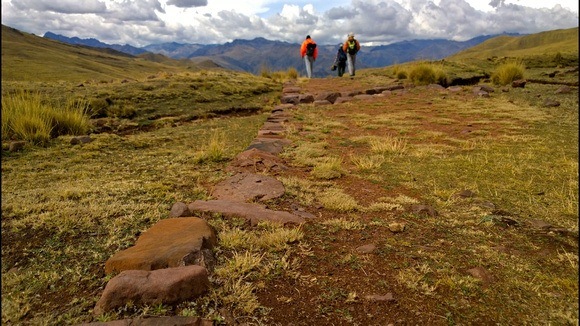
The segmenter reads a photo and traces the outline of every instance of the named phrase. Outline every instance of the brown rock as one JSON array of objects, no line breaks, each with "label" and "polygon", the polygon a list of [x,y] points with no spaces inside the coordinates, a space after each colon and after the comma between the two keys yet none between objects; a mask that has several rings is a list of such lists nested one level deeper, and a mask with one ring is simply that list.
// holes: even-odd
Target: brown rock
[{"label": "brown rock", "polygon": [[300,95],[298,94],[285,94],[287,95],[283,95],[280,100],[282,104],[297,104],[299,103]]},{"label": "brown rock", "polygon": [[545,99],[543,103],[543,106],[546,107],[556,107],[560,106],[561,103],[558,101],[551,99]]},{"label": "brown rock", "polygon": [[451,86],[446,89],[450,91],[451,92],[459,92],[463,90],[464,89],[460,86]]},{"label": "brown rock", "polygon": [[12,152],[16,152],[21,150],[25,147],[26,143],[25,141],[14,141],[16,142],[11,142],[9,146],[9,151]]},{"label": "brown rock", "polygon": [[205,220],[193,217],[163,219],[158,222],[140,236],[133,247],[118,252],[105,262],[105,274],[127,270],[143,270],[147,271],[189,265],[200,265],[211,269],[213,261],[211,250],[217,242],[215,232]]},{"label": "brown rock", "polygon": [[257,136],[247,149],[248,150],[255,148],[260,150],[266,152],[273,154],[278,154],[282,152],[284,148],[292,143],[289,139],[276,139],[270,138],[258,137]]},{"label": "brown rock", "polygon": [[397,90],[401,90],[405,88],[404,87],[403,85],[392,85],[387,87],[386,86],[386,90],[393,91]]},{"label": "brown rock", "polygon": [[227,171],[245,172],[249,172],[253,173],[258,172],[274,172],[287,169],[287,166],[284,165],[282,159],[277,156],[256,148],[252,148],[241,153],[234,159],[226,169]]},{"label": "brown rock", "polygon": [[286,225],[298,225],[305,222],[304,218],[288,212],[280,211],[275,211],[267,209],[261,205],[256,204],[239,202],[226,200],[213,200],[207,201],[197,200],[187,205],[191,209],[189,210],[195,211],[216,213],[220,213],[227,217],[239,217],[244,218],[249,221],[251,225],[255,225],[262,221],[269,221]]},{"label": "brown rock", "polygon": [[317,100],[312,103],[316,106],[318,106],[331,105],[332,103],[327,100]]},{"label": "brown rock", "polygon": [[282,183],[275,178],[264,175],[248,173],[239,173],[215,185],[212,195],[218,199],[244,202],[257,200],[260,201],[264,201],[280,197],[285,193],[285,189]]},{"label": "brown rock", "polygon": [[526,222],[531,226],[531,227],[541,229],[549,229],[553,226],[552,225],[542,220],[536,219],[531,219]]},{"label": "brown rock", "polygon": [[336,104],[352,101],[352,97],[346,97],[342,96],[344,97],[340,97],[335,100],[334,104]]},{"label": "brown rock", "polygon": [[385,301],[389,302],[396,301],[394,298],[392,293],[388,293],[385,295],[379,295],[375,294],[371,295],[368,295],[364,297],[366,300],[373,301]]},{"label": "brown rock", "polygon": [[361,95],[356,95],[352,98],[362,100],[371,99],[373,98],[372,95],[364,94],[359,94]]},{"label": "brown rock", "polygon": [[299,103],[313,103],[315,101],[315,97],[311,94],[301,94],[299,98]]},{"label": "brown rock", "polygon": [[474,277],[481,279],[486,285],[494,281],[492,276],[485,268],[481,267],[476,267],[468,270],[467,271],[468,273]]},{"label": "brown rock", "polygon": [[388,225],[389,230],[394,233],[399,233],[404,231],[406,226],[406,223],[398,222],[393,222]]},{"label": "brown rock", "polygon": [[560,87],[554,92],[557,94],[567,94],[572,92],[572,91],[571,87],[565,85]]},{"label": "brown rock", "polygon": [[107,322],[95,322],[78,324],[77,326],[150,326],[214,326],[213,321],[207,319],[203,319],[199,317],[173,316],[167,317],[148,317],[146,318],[140,317],[132,319],[126,319]]},{"label": "brown rock", "polygon": [[325,100],[333,104],[334,104],[337,98],[341,97],[341,93],[337,92],[325,92],[317,95],[314,99],[314,100],[319,101],[323,101]]},{"label": "brown rock", "polygon": [[299,93],[301,89],[300,87],[294,87],[290,86],[288,87],[284,87],[282,91],[282,93],[286,94],[289,93]]},{"label": "brown rock", "polygon": [[173,204],[169,214],[169,217],[189,217],[193,216],[193,215],[185,203],[181,202],[176,202],[178,203]]},{"label": "brown rock", "polygon": [[197,297],[207,291],[210,285],[207,271],[204,267],[194,265],[190,266],[186,266],[163,269],[153,271],[135,270],[126,270],[112,279],[108,282],[101,297],[94,308],[94,314],[99,315],[116,308],[124,305],[129,302],[137,305],[174,304]]},{"label": "brown rock", "polygon": [[360,246],[356,248],[356,250],[358,253],[365,254],[369,254],[375,251],[376,250],[376,246],[373,244],[368,244],[366,245]]},{"label": "brown rock", "polygon": [[413,212],[414,213],[418,215],[423,215],[432,217],[436,217],[438,214],[436,210],[432,207],[427,205],[414,205],[411,207]]},{"label": "brown rock", "polygon": [[524,88],[527,82],[526,80],[520,79],[521,80],[516,80],[512,82],[512,88]]}]

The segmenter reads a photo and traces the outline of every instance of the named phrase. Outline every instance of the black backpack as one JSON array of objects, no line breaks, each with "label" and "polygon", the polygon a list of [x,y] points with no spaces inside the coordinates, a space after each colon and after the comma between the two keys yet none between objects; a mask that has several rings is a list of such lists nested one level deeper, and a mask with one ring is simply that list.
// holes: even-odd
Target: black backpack
[{"label": "black backpack", "polygon": [[341,62],[345,62],[347,61],[347,57],[346,54],[343,50],[339,50],[338,55],[338,61]]},{"label": "black backpack", "polygon": [[357,52],[356,46],[356,42],[354,39],[351,43],[351,41],[347,41],[347,52],[352,55],[355,55]]},{"label": "black backpack", "polygon": [[314,43],[308,43],[306,49],[306,55],[311,56],[315,55],[314,54],[314,51],[317,45]]}]

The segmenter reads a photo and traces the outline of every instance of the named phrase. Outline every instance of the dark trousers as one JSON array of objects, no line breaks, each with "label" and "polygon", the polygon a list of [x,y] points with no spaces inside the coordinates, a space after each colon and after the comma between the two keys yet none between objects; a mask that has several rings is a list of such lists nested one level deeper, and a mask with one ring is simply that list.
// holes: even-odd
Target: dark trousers
[{"label": "dark trousers", "polygon": [[346,68],[346,62],[339,62],[337,66],[337,73],[339,77],[342,77],[345,72]]}]

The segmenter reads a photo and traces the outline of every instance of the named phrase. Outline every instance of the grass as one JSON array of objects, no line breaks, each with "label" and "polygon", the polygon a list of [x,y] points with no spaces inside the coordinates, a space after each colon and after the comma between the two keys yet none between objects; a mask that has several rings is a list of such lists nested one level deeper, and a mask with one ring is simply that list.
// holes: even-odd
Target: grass
[{"label": "grass", "polygon": [[[44,147],[30,146],[19,152],[2,152],[2,323],[20,325],[73,325],[93,321],[107,321],[144,316],[201,316],[220,324],[232,313],[234,320],[270,324],[301,320],[323,325],[330,320],[352,324],[389,323],[399,319],[424,324],[578,324],[578,93],[556,94],[557,85],[529,83],[525,88],[493,93],[487,100],[473,96],[468,89],[458,93],[437,93],[418,86],[403,94],[369,102],[336,104],[331,109],[304,105],[291,109],[296,119],[289,123],[294,144],[281,154],[293,169],[276,176],[286,187],[284,198],[267,203],[270,207],[298,205],[317,216],[300,228],[286,228],[263,222],[252,228],[241,219],[226,219],[217,214],[207,217],[220,239],[214,253],[218,263],[211,277],[211,291],[204,297],[172,306],[126,306],[98,317],[90,313],[110,276],[104,275],[103,264],[113,253],[132,246],[140,234],[167,215],[173,203],[209,199],[208,188],[227,177],[226,165],[253,140],[279,95],[279,76],[257,76],[220,70],[171,69],[139,71],[126,83],[118,71],[89,78],[81,73],[72,79],[27,81],[17,78],[15,70],[3,75],[3,100],[24,90],[59,103],[88,103],[113,133],[92,133],[90,143],[71,146],[72,134],[50,138]],[[400,65],[395,74],[362,69],[355,80],[363,87],[390,84],[405,67]],[[474,67],[447,61],[442,63],[449,75],[489,71],[496,63]],[[566,233],[538,231],[525,225],[535,218],[566,229]],[[491,286],[465,272],[472,267],[484,267],[495,277]],[[398,304],[364,302],[364,295],[392,293]],[[411,205],[428,204],[438,212],[437,217],[413,214]],[[372,254],[358,254],[355,249],[373,242],[378,249]],[[544,109],[542,99],[554,96],[562,105]],[[503,217],[518,221],[521,226],[507,227],[500,223]],[[547,69],[527,68],[525,73],[540,77]],[[388,227],[397,223],[406,225],[402,232],[394,233]],[[468,188],[475,196],[460,198],[456,194]],[[577,80],[577,74],[562,75],[563,81]]]},{"label": "grass", "polygon": [[520,62],[508,62],[498,66],[492,75],[491,79],[494,84],[504,86],[509,84],[514,81],[519,80],[524,78],[525,66]]},{"label": "grass", "polygon": [[[311,184],[305,186],[329,212],[321,226],[309,235],[324,244],[315,261],[348,267],[362,268],[355,278],[372,268],[384,268],[384,262],[372,260],[360,266],[347,253],[340,259],[326,252],[330,248],[339,251],[350,241],[341,241],[343,236],[353,242],[376,229],[381,236],[369,238],[388,243],[380,252],[397,267],[391,288],[403,287],[398,293],[414,293],[408,304],[435,307],[442,299],[447,302],[438,314],[452,323],[468,322],[513,321],[535,323],[575,324],[578,320],[577,307],[578,245],[574,235],[578,233],[578,122],[577,93],[556,95],[557,85],[528,84],[525,89],[516,89],[494,94],[491,99],[483,100],[462,95],[457,98],[446,94],[444,100],[435,96],[429,98],[430,104],[425,106],[424,88],[385,102],[366,106],[364,114],[352,112],[347,104],[334,106],[333,110],[305,107],[294,112],[301,117],[300,124],[311,133],[291,135],[297,146],[286,153],[296,163],[305,162],[302,141],[309,138],[324,146],[319,156],[340,158],[356,167],[346,174],[329,180],[327,188],[318,188]],[[568,230],[571,235],[541,234],[525,226],[530,219],[539,219]],[[345,189],[364,189],[380,185],[383,191],[415,195],[366,199],[364,190],[346,195]],[[409,205],[427,202],[439,212],[437,217],[409,214]],[[495,278],[492,286],[464,272],[476,266],[484,266]],[[507,228],[499,220],[480,223],[492,214],[504,214],[520,223],[517,228]],[[398,221],[405,221],[406,230],[385,241],[383,229]],[[539,99],[544,97],[558,98],[562,105],[557,108],[544,108]],[[326,316],[340,318],[340,314],[332,312],[332,299],[324,298],[322,308]],[[361,293],[374,285],[366,283],[364,287],[346,286],[344,292]],[[456,195],[464,189],[471,189],[476,195],[464,200]],[[539,315],[535,307],[542,306],[549,296],[550,302],[545,314]],[[496,249],[498,243],[514,249],[507,254]],[[322,130],[320,120],[326,125],[340,125],[341,128]],[[339,286],[340,280],[334,279],[324,285],[330,288]],[[550,252],[547,262],[538,252]],[[481,303],[472,301],[483,296],[490,298]],[[400,258],[403,251],[414,258]],[[366,128],[370,123],[378,128]],[[457,305],[460,300],[466,308]],[[561,295],[555,300],[554,292]]]},{"label": "grass", "polygon": [[38,93],[28,93],[22,90],[20,92],[6,95],[2,97],[2,141],[17,140],[21,140],[28,141],[37,145],[45,145],[53,138],[62,135],[80,135],[85,134],[90,128],[89,117],[86,113],[86,105],[82,102],[69,100],[65,103],[56,106],[50,105],[44,97]]}]

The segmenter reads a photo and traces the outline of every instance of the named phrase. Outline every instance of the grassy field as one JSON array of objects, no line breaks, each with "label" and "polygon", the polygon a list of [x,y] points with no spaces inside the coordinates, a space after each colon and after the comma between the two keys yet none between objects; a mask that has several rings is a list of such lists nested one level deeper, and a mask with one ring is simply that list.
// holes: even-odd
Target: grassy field
[{"label": "grassy field", "polygon": [[[86,61],[88,71],[54,73],[54,69],[33,81],[23,68],[19,75],[3,65],[2,96],[25,90],[39,94],[54,107],[74,98],[88,102],[94,141],[72,146],[70,134],[57,137],[44,146],[25,145],[22,151],[7,151],[11,139],[2,139],[2,323],[16,325],[70,325],[143,316],[203,316],[218,324],[240,322],[267,325],[303,324],[378,325],[405,323],[435,325],[476,324],[531,324],[578,325],[578,72],[553,64],[554,52],[549,52],[541,65],[526,69],[524,77],[541,81],[503,92],[498,85],[490,98],[478,97],[467,85],[459,92],[442,92],[423,86],[366,101],[354,101],[326,107],[300,105],[292,109],[293,120],[287,124],[287,136],[295,145],[281,154],[291,168],[276,177],[286,185],[286,195],[267,204],[283,211],[296,204],[319,217],[300,228],[284,228],[264,223],[252,228],[240,220],[223,219],[218,213],[206,218],[218,232],[217,265],[208,295],[176,306],[126,306],[102,316],[92,316],[92,309],[112,275],[104,275],[104,262],[118,251],[132,246],[141,233],[168,215],[173,203],[209,199],[211,186],[227,177],[226,165],[250,144],[278,100],[284,78],[202,68],[174,63],[150,63],[139,57],[117,67],[99,62],[105,55]],[[410,82],[397,77],[397,72],[411,68],[412,64],[358,71],[356,79],[295,79],[304,91],[353,90]],[[450,76],[490,75],[500,61],[482,59],[469,64],[464,58],[437,63]],[[396,305],[365,301],[364,295],[394,293]],[[438,212],[437,216],[418,215],[410,207],[417,204],[428,204]],[[491,274],[490,279],[475,278],[465,271],[478,266]],[[371,255],[362,255],[353,249],[373,242],[378,249]],[[529,223],[538,219],[555,226],[547,230],[536,229]],[[547,97],[561,102],[558,107],[545,107]],[[555,92],[564,84],[572,84],[570,93]],[[23,52],[9,59],[24,62]],[[456,196],[463,190],[471,190],[472,196]],[[40,45],[31,41],[31,52]],[[106,60],[126,60],[115,56]]]}]

